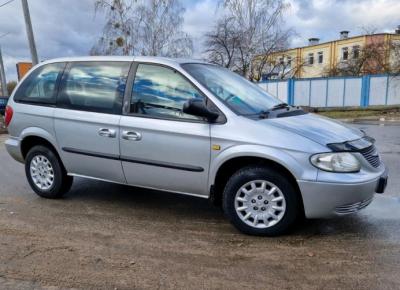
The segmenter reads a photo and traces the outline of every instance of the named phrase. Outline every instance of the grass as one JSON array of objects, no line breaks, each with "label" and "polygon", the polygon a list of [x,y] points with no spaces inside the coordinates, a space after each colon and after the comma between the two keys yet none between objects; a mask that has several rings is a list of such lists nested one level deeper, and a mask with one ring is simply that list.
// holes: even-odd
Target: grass
[{"label": "grass", "polygon": [[379,107],[367,108],[350,108],[342,109],[344,108],[338,109],[320,109],[316,110],[314,112],[331,118],[342,119],[366,118],[400,118],[400,107],[383,107]]}]

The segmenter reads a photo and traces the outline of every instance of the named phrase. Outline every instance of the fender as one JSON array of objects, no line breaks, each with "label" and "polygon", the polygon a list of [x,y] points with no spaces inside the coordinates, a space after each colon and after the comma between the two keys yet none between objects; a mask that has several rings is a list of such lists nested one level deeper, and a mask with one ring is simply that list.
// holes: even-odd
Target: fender
[{"label": "fender", "polygon": [[39,127],[28,127],[23,130],[20,135],[20,140],[21,144],[22,142],[25,138],[32,136],[33,137],[39,137],[44,139],[50,143],[51,143],[57,152],[59,156],[61,156],[60,151],[57,145],[57,142],[54,136],[47,131]]},{"label": "fender", "polygon": [[210,166],[209,179],[209,187],[214,184],[217,173],[220,167],[228,160],[239,157],[257,157],[273,161],[283,166],[294,176],[296,180],[316,180],[318,171],[310,165],[310,167],[305,167],[289,153],[284,150],[260,145],[236,145],[238,146],[233,146],[226,149],[213,159]]}]

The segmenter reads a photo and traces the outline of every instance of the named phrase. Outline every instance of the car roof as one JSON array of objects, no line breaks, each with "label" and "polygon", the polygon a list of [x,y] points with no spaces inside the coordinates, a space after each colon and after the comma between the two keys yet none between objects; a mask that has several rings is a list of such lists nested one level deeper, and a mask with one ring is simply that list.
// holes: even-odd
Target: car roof
[{"label": "car roof", "polygon": [[51,59],[45,61],[40,63],[40,65],[51,63],[62,62],[69,62],[92,61],[126,61],[130,62],[134,61],[141,62],[148,62],[168,65],[175,66],[180,64],[189,63],[208,63],[204,61],[197,59],[172,58],[163,57],[145,56],[81,56],[79,57],[67,57]]}]

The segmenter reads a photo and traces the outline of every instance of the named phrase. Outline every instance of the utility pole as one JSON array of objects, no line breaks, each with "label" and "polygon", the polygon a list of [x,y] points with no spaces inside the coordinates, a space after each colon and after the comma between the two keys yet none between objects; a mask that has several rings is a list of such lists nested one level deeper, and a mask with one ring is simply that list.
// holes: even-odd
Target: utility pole
[{"label": "utility pole", "polygon": [[28,5],[27,0],[21,0],[22,2],[22,6],[25,20],[26,28],[28,39],[31,55],[32,60],[32,64],[34,65],[38,64],[38,57],[34,38],[31,20],[30,18],[30,14]]},{"label": "utility pole", "polygon": [[3,96],[8,96],[7,86],[6,82],[5,71],[3,63],[2,53],[1,50],[1,46],[0,48],[0,70],[1,88],[2,89],[1,91]]}]

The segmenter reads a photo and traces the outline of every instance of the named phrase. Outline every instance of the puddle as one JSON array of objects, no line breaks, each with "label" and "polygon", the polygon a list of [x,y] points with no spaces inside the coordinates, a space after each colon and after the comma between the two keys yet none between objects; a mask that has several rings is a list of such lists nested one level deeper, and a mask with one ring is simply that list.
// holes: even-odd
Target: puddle
[{"label": "puddle", "polygon": [[400,197],[387,196],[381,195],[383,196],[377,195],[374,199],[372,203],[365,209],[358,214],[365,216],[366,215],[370,218],[380,220],[384,219],[393,220],[400,220]]}]

